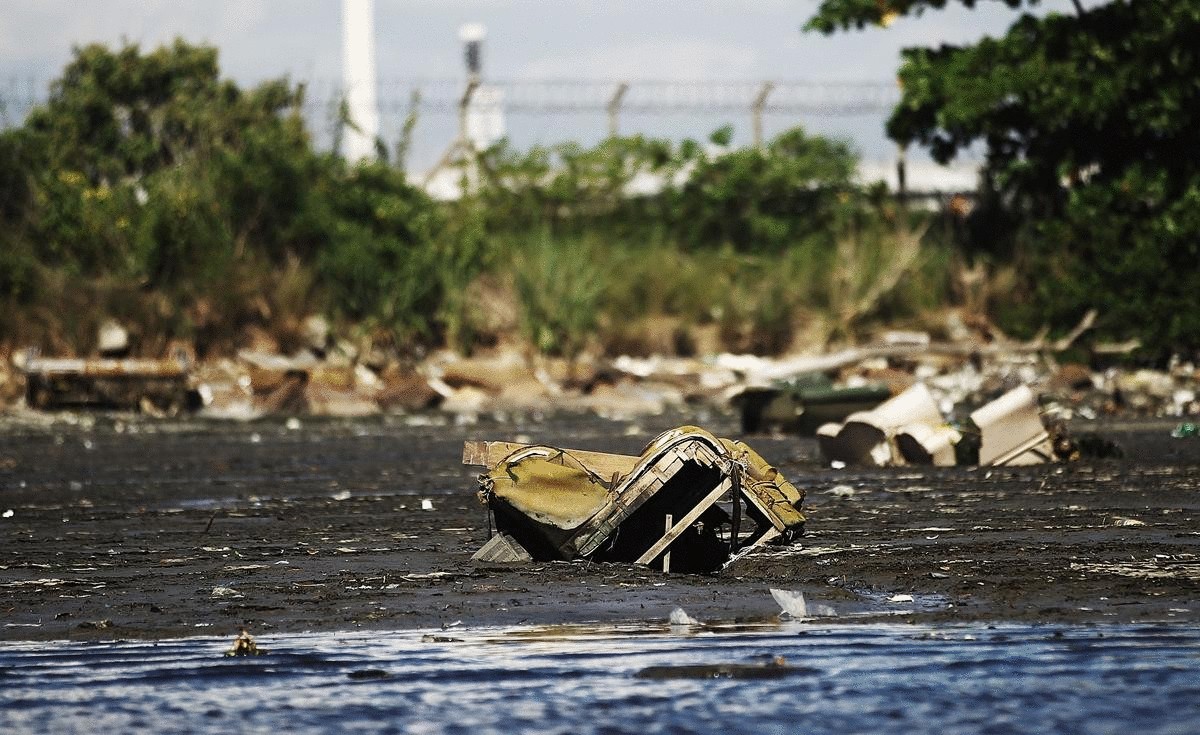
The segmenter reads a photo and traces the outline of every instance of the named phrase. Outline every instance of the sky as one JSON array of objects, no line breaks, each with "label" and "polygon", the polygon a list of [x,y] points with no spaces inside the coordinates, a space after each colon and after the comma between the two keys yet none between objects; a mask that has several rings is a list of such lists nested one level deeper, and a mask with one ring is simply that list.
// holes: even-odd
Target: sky
[{"label": "sky", "polygon": [[[955,7],[897,20],[892,26],[825,36],[800,30],[819,3],[811,0],[375,0],[375,25],[384,137],[394,135],[415,79],[461,79],[465,73],[457,28],[468,21],[485,24],[484,77],[498,80],[587,79],[607,82],[649,80],[811,81],[836,86],[846,82],[891,83],[904,47],[969,42],[986,35],[999,36],[1018,15],[1000,2],[980,1],[974,11]],[[309,83],[314,132],[319,140],[329,135],[332,106],[317,104],[332,97],[341,77],[340,1],[329,0],[0,0],[0,95],[31,87],[41,94],[70,58],[73,45],[134,42],[148,49],[178,37],[217,46],[223,73],[243,84],[284,76]],[[866,160],[887,160],[895,154],[883,131],[886,111],[850,115],[778,113],[765,117],[766,136],[801,124],[809,131],[849,139]],[[507,115],[508,136],[520,147],[574,140],[593,143],[608,131],[604,113],[519,113]],[[734,125],[736,144],[750,141],[750,112],[721,111],[708,113],[626,114],[621,117],[621,132],[702,139],[722,124]],[[454,116],[448,112],[423,112],[416,127],[410,169],[431,166],[454,135]],[[1041,12],[1071,12],[1071,0],[1043,0]]]}]

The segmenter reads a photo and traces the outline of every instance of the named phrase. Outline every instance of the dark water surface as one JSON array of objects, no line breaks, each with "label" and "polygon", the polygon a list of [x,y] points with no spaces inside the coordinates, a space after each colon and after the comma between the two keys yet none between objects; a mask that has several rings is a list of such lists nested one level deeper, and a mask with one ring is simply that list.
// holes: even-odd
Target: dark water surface
[{"label": "dark water surface", "polygon": [[[1200,630],[1175,626],[988,626],[836,625],[796,623],[755,629],[656,626],[452,629],[428,635],[421,632],[281,635],[260,637],[265,657],[223,658],[229,639],[199,638],[127,643],[0,643],[0,733],[91,732],[635,733],[907,733],[1194,733],[1200,731]],[[716,677],[695,678],[711,664]],[[768,667],[780,655],[789,668]],[[638,677],[652,666],[659,678]]]}]

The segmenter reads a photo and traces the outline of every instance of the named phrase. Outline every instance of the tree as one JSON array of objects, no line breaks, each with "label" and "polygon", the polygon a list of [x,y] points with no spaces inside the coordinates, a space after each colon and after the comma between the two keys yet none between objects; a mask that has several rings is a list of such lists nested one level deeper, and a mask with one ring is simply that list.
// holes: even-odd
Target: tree
[{"label": "tree", "polygon": [[[1186,308],[1187,297],[1200,291],[1200,269],[1196,268],[1200,223],[1190,207],[1200,198],[1200,55],[1193,39],[1200,37],[1200,0],[1119,0],[1088,8],[1075,1],[1072,13],[1020,14],[1002,38],[984,38],[972,45],[904,49],[899,75],[903,96],[886,124],[889,136],[901,143],[924,145],[943,163],[977,141],[986,145],[985,179],[1021,225],[1014,235],[1027,245],[1016,254],[1028,277],[1026,292],[1035,299],[1026,311],[1068,320],[1092,305],[1102,308],[1105,329],[1114,336],[1140,336],[1159,352],[1200,347],[1200,310]],[[889,22],[897,15],[915,15],[947,5],[948,0],[825,0],[806,28],[824,32]],[[1036,0],[1002,0],[1015,10],[1035,6]],[[1059,275],[1061,283],[1047,284],[1050,274]]]}]

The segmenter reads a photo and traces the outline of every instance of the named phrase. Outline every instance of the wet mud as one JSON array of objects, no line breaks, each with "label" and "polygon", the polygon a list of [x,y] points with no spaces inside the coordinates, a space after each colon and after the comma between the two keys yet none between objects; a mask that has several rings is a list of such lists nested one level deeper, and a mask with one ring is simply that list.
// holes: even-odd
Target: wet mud
[{"label": "wet mud", "polygon": [[[148,639],[235,633],[243,626],[255,633],[664,620],[677,605],[701,621],[756,621],[781,614],[770,588],[802,591],[812,611],[852,620],[1088,622],[1199,621],[1200,611],[1200,440],[1171,439],[1172,422],[1092,423],[1083,427],[1119,444],[1125,457],[1023,468],[899,468],[836,471],[823,466],[812,439],[739,435],[734,415],[662,416],[630,423],[566,416],[535,421],[490,419],[462,426],[440,417],[388,417],[359,421],[157,422],[125,416],[25,416],[0,422],[0,633],[3,639]],[[808,494],[806,535],[796,547],[770,547],[742,557],[716,575],[668,574],[629,565],[587,563],[475,564],[469,557],[488,538],[489,520],[474,494],[477,469],[459,464],[464,439],[506,439],[636,454],[659,430],[695,422],[721,435],[743,438]]]}]

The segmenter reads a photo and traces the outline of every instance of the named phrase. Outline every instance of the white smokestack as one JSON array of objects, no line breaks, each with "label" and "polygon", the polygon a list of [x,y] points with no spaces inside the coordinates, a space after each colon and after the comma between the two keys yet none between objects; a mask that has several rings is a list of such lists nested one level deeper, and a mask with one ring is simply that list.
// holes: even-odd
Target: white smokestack
[{"label": "white smokestack", "polygon": [[376,95],[376,77],[374,27],[374,0],[342,0],[343,60],[343,79],[349,116],[357,130],[347,126],[344,141],[344,155],[347,161],[354,162],[364,159],[374,159],[376,155],[375,142],[379,133],[379,114]]}]

